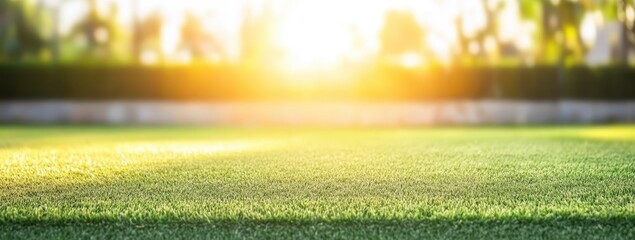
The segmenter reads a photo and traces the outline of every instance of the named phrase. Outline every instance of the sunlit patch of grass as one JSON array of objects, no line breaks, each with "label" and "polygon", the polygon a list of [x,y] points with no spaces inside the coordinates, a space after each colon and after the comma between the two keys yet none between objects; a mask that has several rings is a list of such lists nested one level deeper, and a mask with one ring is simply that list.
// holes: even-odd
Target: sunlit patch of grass
[{"label": "sunlit patch of grass", "polygon": [[[621,132],[633,132],[634,126],[608,127],[532,127],[408,129],[253,129],[62,127],[4,127],[0,131],[0,238],[32,237],[51,238],[85,237],[89,234],[106,238],[132,236],[148,238],[184,236],[207,238],[213,235],[218,238],[323,238],[331,236],[342,238],[463,238],[467,237],[500,238],[554,237],[631,238],[635,235],[635,143]],[[603,138],[588,137],[595,131],[618,137]]]},{"label": "sunlit patch of grass", "polygon": [[[10,186],[21,186],[20,190],[26,191],[37,190],[39,184],[45,184],[49,186],[70,185],[91,181],[109,181],[117,178],[127,173],[152,169],[159,166],[174,167],[199,159],[208,160],[213,163],[212,159],[243,151],[253,151],[259,149],[270,148],[276,144],[253,141],[203,142],[198,141],[188,142],[165,142],[161,141],[151,143],[134,142],[87,144],[70,144],[64,147],[36,147],[32,149],[27,147],[22,147],[14,149],[0,149],[0,179],[4,184],[0,188],[9,186],[9,190],[17,190]],[[2,195],[19,193],[15,191],[4,191]]]},{"label": "sunlit patch of grass", "polygon": [[635,141],[635,127],[631,126],[614,126],[612,127],[600,127],[584,130],[579,131],[580,136],[592,139],[609,140],[628,140]]}]

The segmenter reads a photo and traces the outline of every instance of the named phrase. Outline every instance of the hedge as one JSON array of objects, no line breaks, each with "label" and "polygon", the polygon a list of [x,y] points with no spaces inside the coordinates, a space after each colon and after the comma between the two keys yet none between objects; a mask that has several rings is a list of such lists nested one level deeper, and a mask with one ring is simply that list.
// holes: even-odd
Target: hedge
[{"label": "hedge", "polygon": [[151,67],[126,66],[17,66],[0,65],[0,100],[148,100],[171,101],[238,101],[261,100],[342,100],[419,101],[493,99],[548,101],[563,99],[613,101],[635,100],[635,69],[626,67],[613,67],[591,68],[581,66],[567,68],[561,77],[557,68],[548,66],[528,68],[465,68],[414,70],[378,67],[351,71],[344,75],[326,73],[305,75],[299,74],[288,74],[260,69],[247,69],[235,66],[193,66]]}]

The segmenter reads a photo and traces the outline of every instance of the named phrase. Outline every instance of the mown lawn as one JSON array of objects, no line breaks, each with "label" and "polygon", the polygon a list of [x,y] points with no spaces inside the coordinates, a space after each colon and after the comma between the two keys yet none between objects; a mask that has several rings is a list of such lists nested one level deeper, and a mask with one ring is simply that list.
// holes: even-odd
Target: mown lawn
[{"label": "mown lawn", "polygon": [[332,238],[361,239],[481,238],[635,239],[635,126],[439,128],[404,129],[291,129],[127,127],[14,127],[0,127],[0,239],[144,238],[153,239],[193,238],[316,239]]}]

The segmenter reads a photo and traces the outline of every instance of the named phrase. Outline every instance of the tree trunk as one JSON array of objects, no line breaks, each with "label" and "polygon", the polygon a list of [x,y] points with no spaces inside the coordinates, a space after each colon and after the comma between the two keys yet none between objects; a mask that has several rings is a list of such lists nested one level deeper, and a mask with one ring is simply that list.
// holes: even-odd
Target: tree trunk
[{"label": "tree trunk", "polygon": [[629,54],[630,48],[629,33],[630,29],[628,28],[626,16],[627,4],[626,0],[620,0],[617,11],[619,11],[618,15],[622,16],[620,37],[620,46],[618,60],[620,64],[627,65],[629,64]]},{"label": "tree trunk", "polygon": [[137,64],[141,62],[140,58],[142,45],[141,32],[139,19],[140,17],[138,11],[138,0],[133,0],[131,1],[132,7],[133,18],[132,23],[133,32],[132,47],[132,55],[134,63]]},{"label": "tree trunk", "polygon": [[59,63],[60,59],[60,38],[59,19],[61,7],[61,5],[65,2],[61,1],[51,7],[53,8],[51,10],[52,14],[52,36],[50,41],[50,45],[52,58],[52,62],[55,64]]}]

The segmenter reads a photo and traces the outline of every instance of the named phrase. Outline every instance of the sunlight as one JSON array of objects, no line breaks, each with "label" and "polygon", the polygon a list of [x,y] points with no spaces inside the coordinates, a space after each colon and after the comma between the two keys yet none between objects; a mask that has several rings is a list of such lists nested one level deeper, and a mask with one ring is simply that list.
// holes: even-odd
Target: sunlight
[{"label": "sunlight", "polygon": [[593,46],[595,43],[597,35],[598,27],[602,25],[603,21],[603,16],[599,11],[590,12],[585,14],[582,21],[580,28],[581,34],[582,39],[587,46]]},{"label": "sunlight", "polygon": [[278,36],[278,42],[284,50],[288,67],[295,70],[313,67],[327,67],[336,65],[338,61],[347,49],[346,43],[350,42],[350,36],[347,36],[346,31],[339,17],[327,18],[323,18],[323,14],[331,9],[327,4],[316,2],[305,4],[299,4],[281,24],[281,30]]},{"label": "sunlight", "polygon": [[423,61],[422,57],[419,54],[411,52],[412,53],[409,53],[402,55],[400,59],[400,63],[403,67],[410,68],[414,68],[419,67],[422,65]]},{"label": "sunlight", "polygon": [[191,156],[202,155],[206,155],[221,152],[231,152],[242,151],[248,149],[254,149],[257,144],[243,140],[242,142],[217,142],[213,143],[207,142],[178,142],[156,143],[157,142],[149,143],[132,143],[120,144],[114,148],[116,153],[125,154],[158,154],[162,153],[164,154],[168,153],[174,155],[186,155]]},{"label": "sunlight", "polygon": [[[285,64],[292,70],[305,70],[311,68],[328,68],[335,67],[347,54],[353,47],[354,37],[360,37],[363,42],[367,41],[369,29],[376,32],[375,26],[370,26],[378,16],[369,11],[356,11],[360,6],[353,1],[345,3],[334,1],[298,1],[288,5],[286,17],[282,21],[277,39],[285,53]],[[366,31],[360,33],[354,30]],[[325,17],[326,13],[330,17]],[[360,34],[363,36],[354,36]]]},{"label": "sunlight", "polygon": [[217,141],[213,142],[193,141],[162,141],[140,142],[98,142],[87,144],[76,143],[73,147],[61,148],[54,146],[47,146],[30,149],[15,149],[11,151],[0,150],[0,173],[6,172],[10,169],[20,168],[25,172],[30,172],[40,177],[49,176],[85,175],[90,176],[97,173],[114,169],[133,168],[146,164],[150,161],[158,161],[151,156],[168,156],[160,160],[167,162],[182,159],[209,158],[213,156],[269,148],[277,145],[271,142],[253,141]]},{"label": "sunlight", "polygon": [[612,140],[631,141],[635,140],[635,128],[630,127],[616,126],[607,126],[605,127],[598,127],[581,131],[579,132],[579,136],[590,139],[601,140]]}]

